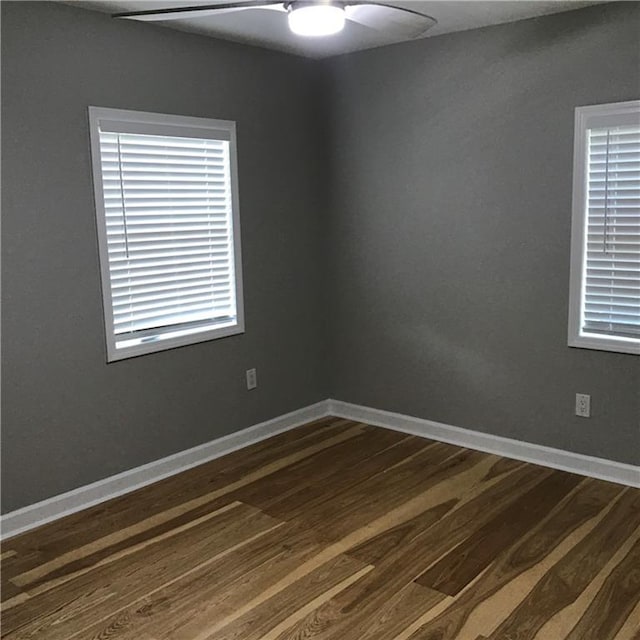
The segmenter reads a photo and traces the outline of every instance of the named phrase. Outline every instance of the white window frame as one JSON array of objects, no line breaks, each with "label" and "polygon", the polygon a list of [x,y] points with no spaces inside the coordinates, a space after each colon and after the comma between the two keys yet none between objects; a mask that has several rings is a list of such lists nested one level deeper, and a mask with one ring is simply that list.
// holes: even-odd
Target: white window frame
[{"label": "white window frame", "polygon": [[575,347],[624,353],[640,354],[640,339],[595,334],[582,331],[585,291],[587,222],[586,205],[588,178],[588,148],[587,139],[588,129],[637,123],[640,116],[640,100],[578,107],[575,112],[572,223],[570,285],[568,328],[568,343],[570,347]]},{"label": "white window frame", "polygon": [[[93,180],[103,301],[103,310],[106,342],[107,362],[111,362],[244,333],[244,313],[237,158],[236,123],[232,121],[144,112],[90,106],[88,110]],[[219,324],[187,329],[177,327],[175,332],[165,332],[154,341],[145,341],[132,346],[117,347],[114,329],[111,284],[109,266],[100,148],[100,123],[106,123],[107,128],[110,121],[125,126],[130,122],[133,132],[142,133],[146,127],[150,132],[165,131],[169,135],[189,134],[193,137],[214,138],[221,136],[229,140],[232,219],[236,305],[236,320],[231,324]]]}]

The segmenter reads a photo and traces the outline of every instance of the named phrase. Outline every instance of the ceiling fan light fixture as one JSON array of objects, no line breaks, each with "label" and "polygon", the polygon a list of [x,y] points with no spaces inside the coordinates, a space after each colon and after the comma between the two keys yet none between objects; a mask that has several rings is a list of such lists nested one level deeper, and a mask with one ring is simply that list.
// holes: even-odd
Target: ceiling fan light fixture
[{"label": "ceiling fan light fixture", "polygon": [[336,4],[317,4],[305,2],[292,2],[288,7],[288,22],[290,30],[297,35],[311,37],[327,36],[338,33],[344,29],[346,17],[344,7]]}]

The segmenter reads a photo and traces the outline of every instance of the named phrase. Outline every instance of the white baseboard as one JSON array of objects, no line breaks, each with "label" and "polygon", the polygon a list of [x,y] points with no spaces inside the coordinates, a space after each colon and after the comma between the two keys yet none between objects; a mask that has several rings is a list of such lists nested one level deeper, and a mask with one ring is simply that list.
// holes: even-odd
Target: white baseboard
[{"label": "white baseboard", "polygon": [[129,492],[306,423],[329,415],[365,423],[460,446],[634,487],[640,487],[640,467],[460,428],[424,419],[329,399],[292,412],[189,449],[3,515],[0,524],[3,538],[7,538]]},{"label": "white baseboard", "polygon": [[570,472],[634,487],[640,487],[640,467],[539,445],[461,428],[433,421],[334,400],[328,400],[328,414],[334,416],[357,421],[443,442],[537,464],[543,466]]},{"label": "white baseboard", "polygon": [[327,400],[272,419],[195,447],[121,473],[14,511],[2,516],[0,524],[3,538],[11,537],[23,532],[158,481],[270,437],[327,415]]}]

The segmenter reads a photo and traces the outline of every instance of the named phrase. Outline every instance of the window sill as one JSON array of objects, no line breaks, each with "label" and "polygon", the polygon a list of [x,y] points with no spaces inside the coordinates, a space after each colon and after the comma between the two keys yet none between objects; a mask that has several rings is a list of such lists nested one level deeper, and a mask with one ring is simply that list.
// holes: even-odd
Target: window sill
[{"label": "window sill", "polygon": [[117,347],[115,343],[108,345],[107,363],[158,352],[240,334],[244,333],[244,326],[235,320],[227,325],[217,325],[213,327],[202,327],[186,332],[182,331],[177,335],[171,333],[146,341],[135,340],[133,345]]},{"label": "window sill", "polygon": [[568,347],[605,351],[630,354],[640,354],[640,340],[630,338],[610,337],[590,334],[569,337]]}]

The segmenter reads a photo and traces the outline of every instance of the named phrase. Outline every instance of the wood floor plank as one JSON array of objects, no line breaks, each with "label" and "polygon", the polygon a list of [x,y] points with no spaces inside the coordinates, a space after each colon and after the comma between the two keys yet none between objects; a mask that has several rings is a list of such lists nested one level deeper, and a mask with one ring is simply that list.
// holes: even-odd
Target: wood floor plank
[{"label": "wood floor plank", "polygon": [[[295,633],[304,636],[311,633],[309,627],[313,628],[313,637],[330,638],[348,637],[349,633],[356,630],[363,634],[375,631],[375,636],[392,638],[398,629],[406,624],[406,619],[410,620],[442,599],[441,595],[425,588],[414,588],[412,580],[419,571],[414,558],[405,554],[403,547],[397,547],[395,554],[388,556],[386,560],[373,570],[298,623]],[[435,522],[455,504],[454,499],[426,511],[430,516],[431,523]],[[317,627],[319,619],[326,628],[321,634]],[[428,522],[429,518],[424,517],[423,522]]]},{"label": "wood floor plank", "polygon": [[306,509],[313,500],[326,495],[329,489],[333,495],[342,488],[362,481],[398,460],[402,460],[432,444],[415,437],[380,429],[372,432],[368,430],[348,440],[321,451],[261,480],[238,490],[233,498],[252,505],[279,519],[291,519],[295,514],[294,509]]},{"label": "wood floor plank", "polygon": [[[371,560],[373,564],[379,564],[383,560],[388,566],[394,566],[399,560],[410,565],[412,582],[437,560],[448,553],[471,535],[530,487],[535,485],[547,476],[546,472],[540,475],[540,470],[524,467],[503,478],[496,477],[481,488],[461,490],[466,496],[466,502],[461,497],[455,501],[454,509],[442,516],[430,527],[423,526],[430,514],[426,511],[370,539],[347,552],[364,561]],[[389,538],[395,537],[399,528],[406,528],[408,532],[401,545],[393,548],[390,553],[381,554],[381,548],[386,548]],[[449,505],[450,501],[435,507],[442,508]]]},{"label": "wood floor plank", "polygon": [[147,518],[234,483],[260,468],[268,467],[276,462],[291,464],[305,457],[301,452],[312,455],[338,442],[346,440],[372,428],[350,421],[334,418],[325,418],[294,430],[285,432],[179,474],[179,481],[173,476],[83,511],[44,525],[36,531],[30,531],[3,542],[2,549],[17,551],[20,557],[17,572],[26,571],[38,565],[43,557],[59,556],[70,550],[104,537]]},{"label": "wood floor plank", "polygon": [[[330,544],[320,552],[296,568],[295,573],[299,578],[308,574],[323,563],[374,536],[414,517],[425,510],[454,498],[460,499],[469,486],[478,481],[487,473],[496,460],[494,456],[485,455],[477,464],[458,473],[453,480],[450,470],[445,469],[440,477],[425,487],[423,492],[398,505],[361,528],[350,533],[342,539]],[[258,605],[287,586],[289,580],[281,579],[255,597],[245,606],[250,607]],[[235,612],[223,618],[215,625],[212,631],[222,628],[234,620],[239,615]]]},{"label": "wood floor plank", "polygon": [[[279,494],[272,492],[268,499],[255,502],[252,497],[246,497],[247,503],[256,505],[274,518],[292,520],[305,517],[315,512],[319,506],[335,500],[337,496],[381,473],[385,472],[397,465],[425,451],[435,449],[439,444],[409,436],[366,457],[360,462],[355,462],[329,478],[318,472],[318,467],[310,470],[304,475],[287,475],[290,486],[289,490]],[[329,461],[325,463],[330,469],[334,466]]]},{"label": "wood floor plank", "polygon": [[640,491],[341,419],[327,418],[280,435],[4,542],[1,559],[2,639],[13,640],[640,640],[640,549]]},{"label": "wood floor plank", "polygon": [[396,505],[426,491],[430,487],[473,467],[486,458],[481,452],[464,451],[452,456],[447,448],[441,449],[437,446],[426,448],[406,463],[395,467],[387,472],[376,475],[315,505],[314,509],[300,517],[303,522],[315,531],[320,538],[328,542],[339,540],[389,511]]},{"label": "wood floor plank", "polygon": [[[616,551],[609,561],[602,568],[595,577],[572,603],[560,611],[547,621],[538,633],[540,638],[566,638],[582,617],[611,573],[620,563],[629,552],[634,544],[640,539],[640,529],[637,529]],[[522,592],[528,593],[535,586],[557,561],[551,562],[546,561],[536,566],[532,580],[528,581],[528,589],[521,588]],[[584,527],[572,537],[574,546],[592,530],[599,519],[591,520],[589,528]],[[513,611],[518,603],[514,600],[515,604],[506,609],[507,612]],[[631,640],[628,630],[626,640]],[[490,627],[493,632],[497,624]],[[602,517],[606,517],[607,510],[605,510]],[[623,640],[622,637],[615,640]],[[504,614],[502,619],[507,618]]]},{"label": "wood floor plank", "polygon": [[6,580],[3,578],[1,586],[1,600],[3,605],[3,609],[6,609],[8,604],[13,600],[25,600],[19,597],[23,594],[23,589],[15,585],[8,580]]},{"label": "wood floor plank", "polygon": [[[622,627],[640,600],[640,540],[636,540],[635,544],[623,560],[609,576],[595,598],[578,624],[568,636],[567,640],[614,640],[616,634]],[[640,631],[640,618],[637,618],[637,624]]]},{"label": "wood floor plank", "polygon": [[[383,599],[381,592],[371,591],[367,600],[361,600],[363,589],[355,583],[312,612],[280,635],[275,640],[307,639],[312,640],[340,640],[346,638],[371,638],[377,640],[393,640],[404,627],[423,612],[443,600],[446,596],[415,584],[408,584],[400,590],[389,590]],[[374,573],[372,572],[363,577],[360,582],[365,580]],[[353,594],[358,594],[354,603]]]},{"label": "wood floor plank", "polygon": [[640,603],[638,603],[625,622],[619,632],[615,635],[615,640],[640,640]]},{"label": "wood floor plank", "polygon": [[169,546],[166,541],[147,547],[140,552],[123,558],[65,583],[61,591],[51,590],[32,597],[28,602],[6,611],[2,618],[3,633],[20,630],[22,635],[34,633],[49,640],[69,637],[61,621],[79,625],[92,621],[96,611],[106,607],[112,609],[145,594],[154,582],[167,583],[202,565],[203,559],[209,562],[224,555],[242,542],[248,542],[254,535],[265,534],[281,523],[249,506],[240,505],[234,509],[222,510],[218,517],[186,531],[172,540]]},{"label": "wood floor plank", "polygon": [[[491,506],[501,502],[495,498],[504,498],[506,492],[520,493],[516,488],[518,479],[526,485],[541,478],[536,470],[527,469],[530,475],[528,479],[522,474],[500,480],[500,476],[487,474],[493,481],[488,483],[487,495],[472,500],[458,512],[441,520],[442,516],[458,501],[452,500],[441,504],[411,520],[402,544],[377,557],[378,565],[375,570],[297,625],[296,634],[303,638],[337,638],[356,636],[365,628],[376,638],[393,638],[423,612],[447,597],[430,589],[414,589],[410,585],[425,567],[464,537],[467,528],[464,524],[479,518],[483,512],[489,519],[495,512]],[[375,548],[383,541],[386,550],[388,537],[396,537],[400,525],[373,539],[375,546],[363,545],[354,549],[355,554]],[[426,525],[430,522],[438,526],[420,528],[415,525],[419,522]],[[421,603],[416,602],[416,597],[422,598]]]},{"label": "wood floor plank", "polygon": [[[135,598],[130,598],[116,608],[105,609],[105,614],[93,625],[87,626],[80,637],[91,637],[106,633],[106,629],[118,627],[121,640],[134,640],[141,631],[149,632],[159,628],[166,634],[178,633],[184,627],[190,628],[195,612],[207,620],[221,619],[233,615],[238,617],[245,602],[257,599],[268,592],[274,583],[281,582],[286,589],[296,579],[305,577],[310,571],[296,577],[295,569],[306,561],[317,556],[322,550],[311,530],[285,523],[218,559],[204,563],[168,582],[157,584]],[[318,562],[316,568],[322,566],[323,562]]]},{"label": "wood floor plank", "polygon": [[[462,500],[455,500],[454,506],[464,502],[464,506],[438,528],[443,532],[436,535],[442,540],[447,540],[447,544],[453,547],[473,531],[473,526],[481,526],[487,517],[491,517],[519,496],[521,491],[525,490],[544,478],[545,474],[540,474],[521,463],[504,465],[504,459],[499,459],[490,468],[486,475],[466,492]],[[405,548],[418,538],[424,536],[428,528],[433,524],[431,512],[425,511],[414,518],[376,536],[349,551],[349,554],[365,562],[376,565],[390,553],[395,552],[397,547],[401,545]],[[517,470],[507,481],[499,479],[503,476],[508,475]],[[439,553],[445,553],[438,545]],[[485,490],[489,491],[486,495],[482,495]]]},{"label": "wood floor plank", "polygon": [[19,587],[28,588],[31,594],[42,591],[37,588],[46,585],[50,588],[84,573],[91,568],[103,565],[105,560],[113,561],[140,550],[147,543],[151,544],[201,523],[241,504],[236,502],[212,510],[207,496],[203,505],[198,499],[199,508],[193,509],[193,501],[181,507],[172,509],[140,522],[92,543],[66,553],[12,578],[10,582]]},{"label": "wood floor plank", "polygon": [[568,552],[542,579],[523,601],[490,637],[490,640],[501,640],[505,638],[514,638],[514,640],[533,640],[547,620],[575,600],[629,536],[640,524],[640,491],[626,490],[604,519],[600,521],[593,531]]},{"label": "wood floor plank", "polygon": [[[217,631],[214,636],[210,636],[206,630],[200,634],[194,634],[193,638],[199,640],[262,640],[270,635],[279,627],[283,626],[285,630],[303,616],[307,606],[313,602],[314,606],[354,584],[373,568],[340,554],[301,579],[296,581],[273,597],[254,608],[248,610],[229,625]],[[186,635],[191,635],[187,625],[182,631]],[[198,627],[198,621],[195,621],[194,628]],[[336,591],[337,585],[341,588]]]},{"label": "wood floor plank", "polygon": [[442,518],[459,502],[453,499],[422,513],[408,521],[400,524],[368,541],[348,551],[348,555],[368,564],[378,565],[399,549],[405,549],[416,538],[425,534],[428,529]]},{"label": "wood floor plank", "polygon": [[582,481],[581,477],[558,472],[548,477],[520,497],[506,509],[479,529],[462,544],[458,546],[416,580],[417,583],[454,597],[473,580],[507,548],[520,538],[538,522]]},{"label": "wood floor plank", "polygon": [[[213,593],[213,598],[199,597],[191,602],[182,600],[179,595],[184,583],[168,598],[168,592],[144,600],[135,607],[130,607],[86,630],[84,636],[90,638],[116,638],[120,640],[137,640],[142,633],[157,637],[178,637],[193,640],[209,637],[208,622],[220,615],[220,610],[229,611],[233,605],[225,601],[224,595]],[[303,616],[309,603],[329,598],[371,570],[371,567],[343,556],[338,556],[300,580],[293,582],[282,592],[258,607],[244,611],[233,623],[216,632],[215,638],[236,638],[241,639],[260,638],[287,620],[293,625],[297,616]],[[223,589],[240,577],[236,576],[228,583],[221,584]],[[242,608],[242,602],[234,599],[235,606]]]},{"label": "wood floor plank", "polygon": [[[471,588],[461,594],[448,609],[424,625],[411,636],[412,640],[451,640],[456,639],[476,608],[500,589],[511,583],[519,576],[539,564],[574,531],[586,522],[597,517],[621,492],[620,488],[613,485],[599,483],[586,492],[575,491],[544,518],[527,534],[513,546],[506,547],[501,557],[484,572]],[[506,516],[511,511],[507,508],[501,515]],[[546,486],[543,482],[538,487]]]},{"label": "wood floor plank", "polygon": [[261,467],[230,483],[219,486],[215,490],[157,514],[123,529],[97,539],[82,547],[73,549],[37,566],[30,570],[13,578],[12,582],[19,586],[31,585],[51,574],[59,578],[61,567],[66,567],[68,573],[74,575],[82,568],[77,565],[82,564],[86,567],[88,563],[101,561],[106,557],[113,555],[134,538],[134,544],[156,537],[160,533],[175,525],[178,520],[191,517],[199,517],[222,506],[229,500],[228,496],[235,490],[269,476],[271,474],[321,450],[354,437],[360,431],[360,427],[354,426],[329,438],[289,454]]}]

